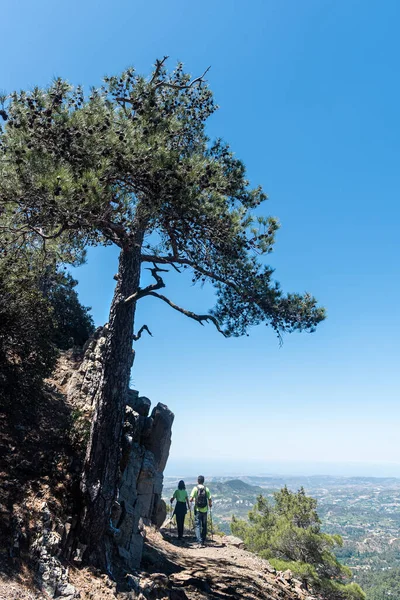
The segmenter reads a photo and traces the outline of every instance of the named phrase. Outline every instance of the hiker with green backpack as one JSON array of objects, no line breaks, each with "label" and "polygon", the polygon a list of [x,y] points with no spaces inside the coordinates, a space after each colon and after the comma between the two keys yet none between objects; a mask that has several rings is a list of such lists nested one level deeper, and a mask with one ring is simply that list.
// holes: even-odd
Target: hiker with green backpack
[{"label": "hiker with green backpack", "polygon": [[204,546],[207,534],[207,518],[208,508],[211,509],[212,501],[210,490],[204,485],[204,476],[200,475],[198,478],[198,485],[193,488],[190,498],[190,502],[195,501],[194,513],[195,517],[195,531],[197,540],[200,546]]}]

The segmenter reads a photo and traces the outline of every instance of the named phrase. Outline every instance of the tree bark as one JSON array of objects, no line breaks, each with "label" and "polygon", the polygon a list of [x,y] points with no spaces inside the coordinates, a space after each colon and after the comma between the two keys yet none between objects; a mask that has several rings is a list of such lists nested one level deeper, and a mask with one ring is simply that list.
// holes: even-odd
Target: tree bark
[{"label": "tree bark", "polygon": [[80,541],[87,545],[84,557],[91,564],[110,572],[110,553],[112,542],[109,534],[111,529],[110,515],[117,492],[121,446],[121,439],[128,387],[133,358],[133,333],[136,302],[125,303],[124,299],[138,291],[140,280],[142,235],[138,235],[133,245],[120,251],[118,277],[110,312],[102,373],[99,387],[95,399],[95,408],[85,460],[81,487],[83,494],[84,511],[81,521]]}]

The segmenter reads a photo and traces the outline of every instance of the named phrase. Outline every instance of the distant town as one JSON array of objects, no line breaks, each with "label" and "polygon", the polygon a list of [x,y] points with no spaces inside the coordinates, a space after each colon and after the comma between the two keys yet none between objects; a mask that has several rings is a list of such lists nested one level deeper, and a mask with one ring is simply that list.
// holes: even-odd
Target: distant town
[{"label": "distant town", "polygon": [[[400,479],[396,478],[313,476],[280,477],[244,476],[235,479],[221,477],[209,478],[208,483],[213,495],[213,519],[218,528],[226,533],[230,532],[230,523],[233,515],[239,518],[246,518],[259,493],[272,499],[273,492],[285,486],[294,491],[303,486],[307,494],[318,500],[318,513],[321,519],[323,529],[326,533],[342,535],[344,545],[335,551],[338,558],[352,569],[355,581],[359,581],[365,587],[385,576],[388,571],[395,573],[400,567]],[[176,484],[176,478],[166,477],[164,491],[166,499]],[[195,476],[186,479],[188,490],[195,483]]]}]

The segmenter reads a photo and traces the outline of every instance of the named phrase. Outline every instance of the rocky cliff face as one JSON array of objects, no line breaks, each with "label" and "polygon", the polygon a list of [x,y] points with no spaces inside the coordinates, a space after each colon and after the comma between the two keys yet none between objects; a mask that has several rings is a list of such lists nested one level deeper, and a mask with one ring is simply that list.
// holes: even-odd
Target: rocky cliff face
[{"label": "rocky cliff face", "polygon": [[[0,575],[7,567],[12,574],[14,561],[26,561],[33,579],[48,597],[72,598],[79,597],[68,583],[68,569],[60,557],[65,556],[78,567],[86,547],[77,541],[77,532],[80,496],[79,491],[80,474],[94,407],[93,402],[100,380],[106,329],[99,328],[82,353],[69,352],[61,356],[56,369],[41,397],[33,399],[30,406],[16,406],[6,412],[0,409],[0,422],[3,428],[0,440]],[[174,415],[164,404],[159,403],[151,411],[151,402],[136,391],[129,389],[123,432],[118,498],[113,507],[110,529],[114,542],[110,556],[110,571],[131,572],[138,568],[141,562],[146,526],[159,526],[165,520],[166,512],[165,504],[161,497],[164,471],[171,443],[171,431]]]},{"label": "rocky cliff face", "polygon": [[117,538],[119,555],[124,558],[129,568],[137,568],[141,560],[144,539],[143,532],[144,525],[154,524],[160,526],[165,519],[166,515],[165,503],[161,498],[164,468],[168,457],[171,440],[171,428],[174,416],[165,405],[158,403],[149,416],[150,402],[146,397],[139,397],[138,393],[130,390],[124,429],[121,484],[119,490],[119,498],[114,517],[114,525],[119,531]]},{"label": "rocky cliff face", "polygon": [[[122,568],[111,579],[106,575],[79,567],[79,559],[84,548],[71,546],[76,519],[77,508],[73,500],[78,489],[82,458],[96,390],[100,378],[105,330],[100,329],[89,343],[83,356],[69,353],[60,358],[57,370],[41,398],[36,398],[31,406],[15,406],[13,410],[0,410],[0,552],[0,600],[47,600],[54,597],[63,600],[155,600],[245,599],[290,600],[315,600],[291,574],[277,572],[265,561],[247,553],[230,538],[215,539],[207,548],[197,549],[192,532],[188,532],[183,545],[169,531],[155,528],[165,520],[165,504],[160,500],[164,469],[169,453],[173,415],[164,404],[158,404],[151,411],[150,400],[130,389],[124,423],[119,494],[112,517],[117,549]],[[70,549],[71,562],[60,558],[62,549]]]},{"label": "rocky cliff face", "polygon": [[[152,524],[160,526],[166,515],[165,503],[161,498],[164,469],[168,458],[171,442],[171,432],[174,415],[164,404],[158,403],[150,413],[151,401],[134,390],[129,390],[125,418],[122,446],[121,473],[118,500],[114,507],[112,518],[119,555],[130,569],[137,568],[140,564],[143,548],[144,526]],[[70,366],[60,374],[60,382],[65,388],[67,400],[77,411],[76,427],[78,434],[84,434],[93,406],[93,402],[100,379],[106,328],[99,328],[87,345],[82,360],[76,363],[76,368],[71,371]]]}]

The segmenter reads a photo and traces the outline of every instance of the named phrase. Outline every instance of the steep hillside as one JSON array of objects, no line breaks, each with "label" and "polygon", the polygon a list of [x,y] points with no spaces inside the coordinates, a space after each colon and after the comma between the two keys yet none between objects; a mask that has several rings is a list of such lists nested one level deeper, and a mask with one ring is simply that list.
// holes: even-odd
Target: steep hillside
[{"label": "steep hillside", "polygon": [[[177,540],[169,535],[168,531],[159,532],[152,528],[147,528],[142,568],[127,575],[119,581],[113,581],[105,575],[96,574],[90,570],[69,566],[68,579],[60,589],[59,597],[64,600],[76,598],[83,600],[143,600],[147,599],[184,600],[317,600],[288,572],[278,572],[267,562],[241,548],[240,540],[229,536],[220,538],[201,549],[196,548],[194,537],[187,537],[183,544],[178,544]],[[38,591],[32,578],[23,573],[9,573],[0,573],[0,600],[47,600],[54,596]],[[69,595],[62,595],[64,591],[72,593]]]},{"label": "steep hillside", "polygon": [[[101,329],[89,344],[84,355],[67,353],[62,356],[55,372],[42,393],[32,397],[30,402],[22,404],[16,399],[0,406],[1,437],[0,441],[0,600],[47,600],[51,598],[93,600],[162,598],[176,600],[208,598],[305,600],[306,594],[299,583],[274,571],[268,563],[232,545],[228,539],[221,539],[204,549],[195,549],[194,537],[188,537],[185,546],[178,546],[167,530],[163,537],[150,523],[162,524],[166,513],[161,501],[162,474],[168,455],[173,414],[161,403],[149,414],[150,400],[130,391],[125,423],[119,501],[112,516],[118,555],[112,576],[82,567],[83,546],[75,543],[74,529],[78,520],[80,474],[92,408],[91,401],[96,388],[103,339]],[[230,481],[222,487],[214,486],[215,499],[237,498],[239,492],[253,494],[256,489],[240,481]]]},{"label": "steep hillside", "polygon": [[152,531],[148,535],[144,556],[144,562],[153,580],[158,570],[168,576],[168,584],[180,590],[180,595],[172,595],[171,598],[195,600],[205,599],[218,600],[224,599],[267,600],[315,600],[301,583],[293,578],[289,572],[278,572],[266,561],[244,550],[240,540],[231,536],[222,536],[210,541],[205,548],[197,548],[193,537],[189,537],[181,544],[166,531],[161,533]]}]

